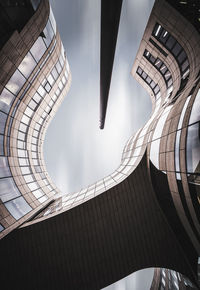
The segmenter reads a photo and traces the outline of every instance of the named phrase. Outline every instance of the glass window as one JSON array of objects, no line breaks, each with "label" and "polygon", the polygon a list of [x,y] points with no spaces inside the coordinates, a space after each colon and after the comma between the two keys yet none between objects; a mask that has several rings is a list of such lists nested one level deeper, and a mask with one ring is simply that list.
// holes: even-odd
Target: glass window
[{"label": "glass window", "polygon": [[44,111],[42,115],[42,119],[43,117],[44,119],[47,117],[47,113]]},{"label": "glass window", "polygon": [[56,95],[59,96],[60,92],[60,91],[59,87],[56,91]]},{"label": "glass window", "polygon": [[151,81],[152,81],[150,77],[149,76],[146,78],[146,81],[149,85]]},{"label": "glass window", "polygon": [[142,74],[142,70],[139,66],[137,69],[137,72],[140,76]]},{"label": "glass window", "polygon": [[167,67],[163,64],[161,68],[160,69],[161,73],[164,74],[166,73],[167,69]]},{"label": "glass window", "polygon": [[150,85],[152,89],[156,86],[156,84],[153,80]]},{"label": "glass window", "polygon": [[18,148],[23,149],[27,148],[25,146],[25,142],[18,140],[17,144]]},{"label": "glass window", "polygon": [[23,142],[25,140],[26,136],[24,133],[20,132],[18,132],[18,139],[22,140]]},{"label": "glass window", "polygon": [[33,164],[37,166],[39,165],[39,163],[37,159],[33,159]]},{"label": "glass window", "polygon": [[33,194],[37,199],[41,197],[41,195],[42,197],[44,193],[39,189],[36,190],[32,192]]},{"label": "glass window", "polygon": [[166,43],[166,47],[171,50],[171,49],[175,43],[177,41],[173,38],[175,37],[170,36]]},{"label": "glass window", "polygon": [[38,138],[39,132],[34,129],[33,134],[34,137],[37,138]]},{"label": "glass window", "polygon": [[161,137],[164,126],[170,111],[172,106],[168,106],[163,112],[158,121],[154,130],[154,131],[153,135],[152,140],[154,140]]},{"label": "glass window", "polygon": [[190,71],[188,68],[184,74],[183,73],[182,79],[184,80],[188,75]]},{"label": "glass window", "polygon": [[70,70],[69,64],[66,58],[66,69],[65,73],[67,80],[68,78],[68,74]]},{"label": "glass window", "polygon": [[50,13],[49,17],[54,33],[55,35],[56,33],[56,23],[52,10],[50,5]]},{"label": "glass window", "polygon": [[35,129],[38,131],[40,131],[41,125],[40,125],[37,123],[36,122]]},{"label": "glass window", "polygon": [[18,149],[18,155],[19,157],[28,158],[28,154],[26,150],[24,150]]},{"label": "glass window", "polygon": [[197,94],[194,102],[192,108],[190,117],[189,122],[189,124],[193,124],[192,123],[200,121],[200,89]]},{"label": "glass window", "polygon": [[41,58],[45,52],[46,51],[46,47],[43,41],[42,37],[39,36],[35,43],[33,45],[30,50],[31,53],[35,59],[37,63],[38,63]]},{"label": "glass window", "polygon": [[153,163],[155,167],[159,169],[159,153],[160,139],[158,139],[156,140],[151,143],[150,154],[150,159],[152,163]]},{"label": "glass window", "polygon": [[0,155],[4,155],[4,150],[3,146],[4,140],[4,136],[2,135],[0,135]]},{"label": "glass window", "polygon": [[45,110],[48,114],[51,110],[51,107],[50,107],[47,105],[45,109]]},{"label": "glass window", "polygon": [[37,143],[37,141],[38,139],[34,137],[32,137],[32,141],[31,142],[36,145]]},{"label": "glass window", "polygon": [[38,189],[39,187],[37,182],[33,182],[26,185],[30,188],[31,191]]},{"label": "glass window", "polygon": [[155,56],[154,58],[151,54],[150,59],[151,63],[155,64],[154,63],[156,59],[155,58]]},{"label": "glass window", "polygon": [[172,83],[172,78],[170,78],[167,83],[167,86],[170,87],[171,86],[173,82]]},{"label": "glass window", "polygon": [[178,125],[178,129],[181,129],[182,127],[184,117],[185,113],[186,110],[191,97],[190,95],[186,100],[182,110],[181,113]]},{"label": "glass window", "polygon": [[14,99],[14,95],[5,88],[4,88],[0,96],[0,110],[6,112],[4,113],[8,113],[10,109],[10,107]]},{"label": "glass window", "polygon": [[164,76],[166,81],[168,81],[171,76],[171,72],[170,74],[169,70],[167,70]]},{"label": "glass window", "polygon": [[63,68],[64,64],[64,60],[62,56],[62,53],[59,58],[60,63],[62,68]]},{"label": "glass window", "polygon": [[[65,58],[65,53],[62,41],[61,44],[61,54],[63,61]],[[64,60],[62,65],[63,67],[64,62]]]},{"label": "glass window", "polygon": [[172,53],[176,56],[179,54],[182,48],[178,42],[177,42],[173,48],[172,51]]},{"label": "glass window", "polygon": [[30,168],[28,167],[20,167],[22,174],[27,174],[31,173]]},{"label": "glass window", "polygon": [[179,154],[180,138],[181,130],[179,130],[176,132],[176,136],[175,149],[175,159],[176,171],[180,171],[180,165],[179,158]]},{"label": "glass window", "polygon": [[186,58],[187,57],[185,51],[183,50],[178,57],[179,58],[177,58],[179,63],[182,63]]},{"label": "glass window", "polygon": [[24,112],[28,117],[32,117],[32,116],[34,112],[31,108],[27,107]]},{"label": "glass window", "polygon": [[54,103],[52,100],[49,102],[49,106],[52,107]]},{"label": "glass window", "polygon": [[7,157],[0,156],[0,178],[5,177],[11,176],[10,168],[9,167]]},{"label": "glass window", "polygon": [[58,74],[60,74],[62,70],[62,68],[59,62],[59,60],[56,64],[56,69],[57,67]]},{"label": "glass window", "polygon": [[187,138],[187,172],[196,173],[200,173],[200,131],[200,127],[199,125],[200,123],[196,123],[196,124],[189,126],[188,125]]},{"label": "glass window", "polygon": [[47,200],[47,196],[45,195],[37,200],[41,203],[42,203]]},{"label": "glass window", "polygon": [[160,41],[163,43],[165,43],[167,38],[169,34],[168,33],[165,29],[162,29],[162,31],[159,37]]},{"label": "glass window", "polygon": [[40,173],[42,170],[40,166],[33,166],[35,167],[35,171],[38,173]]},{"label": "glass window", "polygon": [[14,95],[17,95],[20,90],[26,81],[26,80],[22,74],[17,70],[16,70],[6,85],[6,88],[11,91]]},{"label": "glass window", "polygon": [[4,228],[0,223],[0,231],[1,233],[4,229]]},{"label": "glass window", "polygon": [[30,53],[29,51],[22,61],[18,67],[19,71],[27,78],[28,78],[30,74],[31,74],[34,69],[36,65],[36,62],[35,61]]},{"label": "glass window", "polygon": [[40,95],[36,92],[33,97],[33,99],[38,105],[40,103],[41,99],[42,99]]},{"label": "glass window", "polygon": [[7,116],[5,113],[1,112],[0,113],[0,133],[3,134],[4,134],[5,124],[6,124]]},{"label": "glass window", "polygon": [[31,145],[33,151],[37,151],[37,149],[36,145],[31,144],[33,145]]},{"label": "glass window", "polygon": [[189,64],[189,63],[187,58],[181,66],[182,71],[184,71],[188,68]]},{"label": "glass window", "polygon": [[58,71],[57,73],[56,67],[54,67],[51,72],[55,80],[57,80],[58,76]]},{"label": "glass window", "polygon": [[49,93],[51,89],[51,87],[49,83],[50,82],[46,82],[46,84],[44,86],[45,90]]},{"label": "glass window", "polygon": [[40,94],[43,98],[46,93],[43,87],[40,85],[37,91],[38,91],[39,95]]},{"label": "glass window", "polygon": [[49,20],[48,21],[46,27],[45,26],[43,33],[44,31],[45,38],[43,38],[44,42],[46,43],[47,47],[49,46],[54,35],[54,33]]},{"label": "glass window", "polygon": [[66,81],[65,76],[63,76],[62,79],[63,85],[65,85]]},{"label": "glass window", "polygon": [[55,94],[52,96],[52,100],[55,102],[57,98],[57,96]]},{"label": "glass window", "polygon": [[36,152],[32,152],[32,158],[38,158],[38,157]]},{"label": "glass window", "polygon": [[62,81],[60,81],[58,85],[61,91],[62,91],[63,87]]},{"label": "glass window", "polygon": [[33,176],[31,175],[25,175],[23,176],[26,182],[27,183],[35,181],[34,180]]},{"label": "glass window", "polygon": [[0,186],[1,190],[0,193],[0,197],[3,202],[5,202],[14,198],[21,195],[18,189],[13,180],[13,178],[9,177],[7,178],[0,179]]},{"label": "glass window", "polygon": [[26,158],[18,158],[20,166],[24,166],[29,165],[29,160]]},{"label": "glass window", "polygon": [[26,133],[28,127],[26,127],[28,126],[22,123],[20,123],[19,130],[25,133]]},{"label": "glass window", "polygon": [[155,66],[159,69],[163,63],[158,57],[155,63]]},{"label": "glass window", "polygon": [[34,112],[35,110],[38,105],[34,100],[31,100],[28,105]]},{"label": "glass window", "polygon": [[21,120],[24,124],[28,125],[30,120],[30,118],[24,115],[23,116]]},{"label": "glass window", "polygon": [[154,88],[154,92],[156,95],[159,91],[159,86],[157,84],[156,87]]},{"label": "glass window", "polygon": [[146,79],[147,75],[143,70],[142,74],[142,78],[145,79]]},{"label": "glass window", "polygon": [[44,173],[41,173],[40,175],[42,179],[45,179],[46,177]]},{"label": "glass window", "polygon": [[54,81],[54,80],[51,74],[47,77],[47,79],[48,81],[51,86],[53,85]]},{"label": "glass window", "polygon": [[30,212],[32,208],[29,205],[23,197],[20,197],[6,203],[5,204],[6,207],[13,217],[17,220],[21,218],[21,217],[25,215],[29,212]]},{"label": "glass window", "polygon": [[154,28],[153,35],[158,36],[161,31],[161,24],[160,26],[157,22]]}]

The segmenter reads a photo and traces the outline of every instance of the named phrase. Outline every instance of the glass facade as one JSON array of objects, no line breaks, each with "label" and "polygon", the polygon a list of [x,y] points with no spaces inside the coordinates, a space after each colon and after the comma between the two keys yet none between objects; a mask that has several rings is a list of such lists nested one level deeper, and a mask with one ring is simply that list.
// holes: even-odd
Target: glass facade
[{"label": "glass facade", "polygon": [[190,67],[188,57],[183,47],[176,39],[172,34],[168,32],[165,28],[158,23],[155,24],[152,35],[172,54],[177,62],[178,65],[180,70],[181,80],[180,88],[177,94],[177,95],[182,91],[186,84],[188,80],[190,72]]},{"label": "glass facade", "polygon": [[[39,36],[27,52],[10,78],[4,87],[0,95],[0,140],[1,144],[0,157],[0,184],[1,190],[0,197],[7,211],[7,215],[11,215],[13,224],[14,220],[18,220],[45,202],[59,191],[52,183],[46,172],[43,157],[41,154],[41,143],[43,142],[45,129],[54,114],[57,107],[56,103],[60,103],[66,93],[69,77],[69,68],[62,43],[56,29],[56,23],[50,7],[50,13],[46,24],[42,32],[38,31]],[[5,218],[1,222],[1,233],[12,224],[5,224]],[[35,6],[42,5],[38,2]]]}]

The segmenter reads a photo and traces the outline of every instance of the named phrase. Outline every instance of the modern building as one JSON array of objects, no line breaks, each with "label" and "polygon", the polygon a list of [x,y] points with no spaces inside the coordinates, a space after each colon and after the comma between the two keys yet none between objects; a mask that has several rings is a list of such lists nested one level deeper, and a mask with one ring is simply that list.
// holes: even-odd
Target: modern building
[{"label": "modern building", "polygon": [[168,290],[172,289],[177,290],[179,289],[184,290],[193,290],[198,289],[195,285],[191,283],[188,279],[181,274],[171,270],[158,268],[155,268],[154,273],[154,275],[152,283],[150,290]]},{"label": "modern building", "polygon": [[[200,116],[200,102],[199,79],[200,64],[199,5],[198,1],[180,1],[156,0],[140,45],[132,70],[133,77],[148,91],[152,101],[152,114],[149,120],[127,143],[124,149],[120,166],[110,175],[78,192],[55,198],[58,191],[51,182],[47,174],[42,157],[42,141],[46,127],[57,105],[56,90],[60,89],[62,98],[67,91],[71,80],[70,73],[57,30],[52,34],[55,23],[47,0],[40,2],[33,15],[20,32],[15,31],[2,48],[3,54],[10,53],[6,59],[10,60],[13,52],[14,61],[9,64],[12,69],[8,74],[8,65],[4,68],[5,76],[1,82],[3,91],[13,96],[5,114],[2,137],[4,149],[2,159],[4,175],[2,181],[7,189],[9,179],[15,182],[13,194],[6,190],[2,198],[2,236],[12,231],[1,240],[1,263],[3,275],[1,282],[6,285],[4,289],[12,289],[10,285],[15,284],[15,289],[100,289],[140,269],[152,267],[170,269],[161,271],[166,274],[178,272],[187,277],[198,288],[197,266],[200,253],[200,199],[199,184],[200,168],[199,164],[200,150],[199,134]],[[36,63],[23,70],[22,61],[28,53]],[[25,51],[23,56],[19,61],[16,52],[20,46],[20,55]],[[40,104],[34,98],[35,94],[43,99]],[[59,61],[61,70],[54,65]],[[12,117],[12,107],[17,117]],[[41,44],[45,49],[36,50]],[[42,50],[43,56],[36,60]],[[57,77],[52,73],[56,67]],[[9,125],[11,116],[14,123]],[[41,24],[35,27],[36,20]],[[30,74],[26,73],[31,66]],[[22,82],[20,72],[24,78]],[[39,166],[41,171],[36,172]],[[50,62],[44,66],[45,61]]]},{"label": "modern building", "polygon": [[54,197],[59,191],[52,182],[46,170],[44,162],[42,147],[46,130],[49,123],[55,114],[63,98],[66,94],[70,85],[71,77],[63,46],[56,28],[56,23],[48,1],[1,1],[0,6],[2,23],[1,27],[4,33],[4,38],[1,38],[0,67],[1,82],[0,109],[0,138],[1,142],[0,155],[0,213],[0,237],[2,237],[26,221],[36,213],[50,203]]}]

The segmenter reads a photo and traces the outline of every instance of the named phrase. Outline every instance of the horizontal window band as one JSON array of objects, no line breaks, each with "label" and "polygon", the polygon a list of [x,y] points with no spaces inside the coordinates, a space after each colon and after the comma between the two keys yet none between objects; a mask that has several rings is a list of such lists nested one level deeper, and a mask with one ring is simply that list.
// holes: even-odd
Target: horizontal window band
[{"label": "horizontal window band", "polygon": [[166,58],[168,55],[155,41],[151,38],[148,40],[163,54]]}]

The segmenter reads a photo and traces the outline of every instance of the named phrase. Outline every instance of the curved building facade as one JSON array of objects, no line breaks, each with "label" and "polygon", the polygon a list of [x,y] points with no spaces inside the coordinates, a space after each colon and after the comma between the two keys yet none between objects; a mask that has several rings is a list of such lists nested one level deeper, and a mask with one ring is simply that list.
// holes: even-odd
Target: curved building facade
[{"label": "curved building facade", "polygon": [[[27,3],[18,1],[18,6],[19,10],[24,9],[23,13],[28,13],[28,8],[33,10],[31,16],[21,28],[16,27],[12,32],[10,38],[2,45],[0,57],[1,59],[1,83],[0,106],[0,138],[1,142],[0,171],[0,208],[1,212],[0,221],[0,236],[2,237],[31,217],[37,212],[54,199],[54,197],[59,191],[49,177],[45,167],[42,149],[45,133],[48,125],[58,108],[70,85],[71,77],[63,46],[56,28],[56,23],[48,1],[27,1]],[[12,4],[1,4],[1,9],[5,9],[8,14]],[[19,12],[15,10],[17,18]],[[24,6],[29,2],[29,7]]]},{"label": "curved building facade", "polygon": [[[58,50],[54,59],[50,57],[50,65],[40,68],[41,75],[34,87],[34,93],[25,93],[27,100],[16,110],[17,116],[13,129],[11,153],[11,157],[5,157],[5,172],[11,172],[4,177],[22,181],[26,190],[20,190],[21,195],[16,195],[12,199],[24,198],[29,208],[18,220],[24,224],[1,240],[4,277],[9,287],[13,281],[24,290],[28,283],[30,289],[100,289],[140,269],[151,267],[171,269],[186,276],[198,287],[197,262],[200,255],[200,198],[199,185],[200,168],[199,164],[200,152],[199,132],[200,128],[200,93],[199,89],[200,53],[200,39],[198,21],[192,21],[186,7],[178,10],[179,2],[160,0],[155,3],[132,69],[132,75],[148,92],[152,101],[152,114],[149,120],[127,143],[124,149],[120,166],[116,171],[99,181],[78,192],[57,198],[53,194],[59,193],[47,176],[42,157],[42,138],[45,126],[50,118],[54,107],[49,105],[50,101],[58,102],[52,98],[60,87],[62,97],[67,91],[71,78],[66,60],[59,46],[60,40],[57,33],[51,40],[48,52],[55,37],[56,43],[54,50]],[[45,101],[32,114],[35,93],[39,94]],[[61,69],[59,77],[52,82],[54,65],[59,61]],[[2,205],[8,216],[13,214],[8,205],[9,200],[4,199]],[[28,177],[24,178],[21,168],[21,157],[25,168],[32,171],[27,173]],[[1,134],[5,140],[3,149],[7,150],[7,140],[10,134]],[[199,4],[194,1],[194,15],[198,16]],[[46,22],[37,36],[45,42],[43,35]],[[16,270],[8,282],[10,266]],[[48,6],[46,1],[42,1],[37,11],[44,5]],[[15,215],[10,225],[17,225]],[[8,80],[3,86],[12,93],[11,87],[6,87]],[[36,144],[32,143],[33,138],[39,139]],[[23,133],[25,140],[17,132]],[[15,179],[15,171],[20,176]],[[30,197],[36,202],[30,203]],[[44,194],[39,195],[44,187]],[[18,191],[21,183],[16,186]],[[37,183],[38,187],[31,187]],[[40,167],[42,172],[36,170]],[[26,54],[31,52],[30,48]],[[61,81],[63,86],[59,86]],[[47,185],[43,180],[47,180]]]},{"label": "curved building facade", "polygon": [[185,277],[181,274],[175,271],[169,270],[167,269],[155,268],[154,273],[154,275],[151,287],[150,289],[153,290],[164,290],[177,289],[186,290],[186,289],[190,290],[194,290],[199,289],[194,285]]}]

